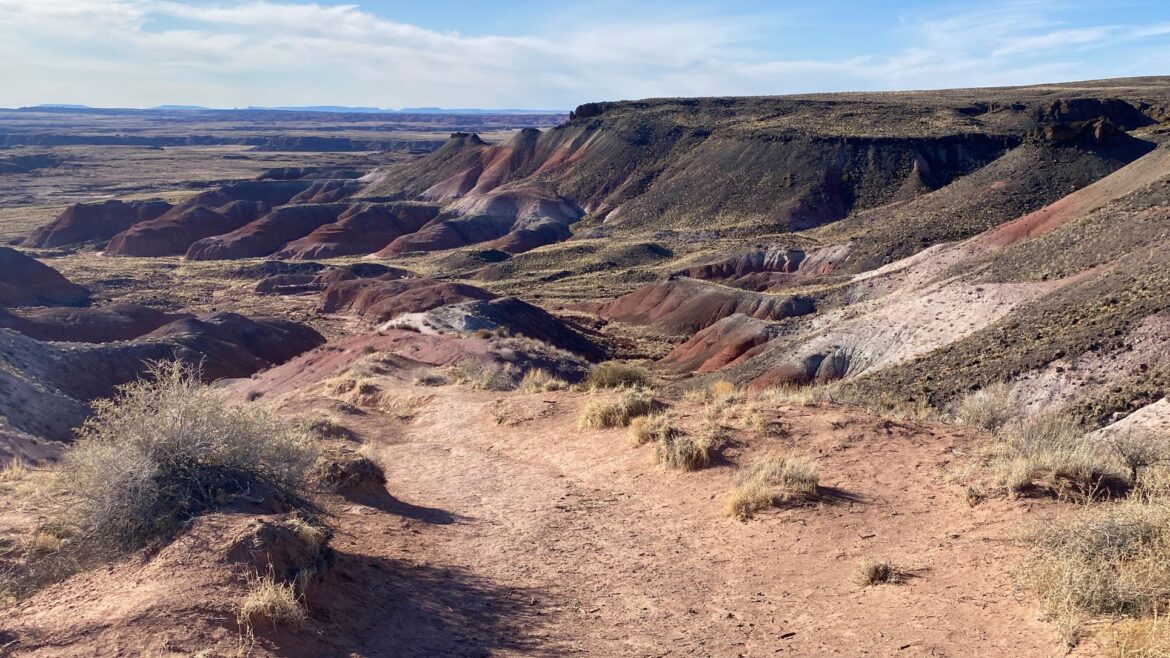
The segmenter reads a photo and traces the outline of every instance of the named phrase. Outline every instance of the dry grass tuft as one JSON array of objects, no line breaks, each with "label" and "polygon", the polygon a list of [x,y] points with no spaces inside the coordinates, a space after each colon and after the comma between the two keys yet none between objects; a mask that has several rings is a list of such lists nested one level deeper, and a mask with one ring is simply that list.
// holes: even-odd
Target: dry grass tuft
[{"label": "dry grass tuft", "polygon": [[412,380],[415,385],[429,387],[435,387],[447,385],[449,382],[447,377],[442,373],[432,368],[419,368],[414,371]]},{"label": "dry grass tuft", "polygon": [[744,520],[749,519],[756,513],[765,509],[813,497],[816,493],[819,480],[815,463],[811,460],[790,457],[779,451],[773,451],[749,464],[737,473],[734,485],[726,507],[726,515]]},{"label": "dry grass tuft", "polygon": [[519,382],[519,390],[524,393],[538,393],[565,390],[570,387],[569,383],[564,380],[541,368],[536,368],[527,371]]},{"label": "dry grass tuft", "polygon": [[640,390],[634,390],[623,393],[619,399],[613,402],[607,402],[597,399],[590,400],[582,410],[578,420],[578,426],[583,429],[605,429],[628,426],[634,418],[650,414],[654,407],[654,400],[649,394]]},{"label": "dry grass tuft", "polygon": [[451,371],[452,379],[454,383],[467,385],[475,389],[491,391],[510,391],[516,389],[516,373],[510,368],[495,362],[470,357],[461,360],[452,367]]},{"label": "dry grass tuft", "polygon": [[1035,594],[1054,618],[1070,646],[1078,641],[1080,620],[1092,615],[1156,616],[1170,604],[1170,501],[1159,496],[1140,493],[1126,500],[1085,507],[1071,517],[1039,524],[1028,531],[1025,537],[1031,552],[1019,572],[1023,587]]},{"label": "dry grass tuft", "polygon": [[1051,411],[1026,418],[1005,428],[986,451],[992,465],[996,484],[1013,493],[1021,493],[1037,487],[1060,494],[1093,497],[1109,489],[1119,486],[1123,480],[1117,460],[1103,448],[1103,444],[1088,438],[1084,428],[1078,422],[1057,411]]},{"label": "dry grass tuft", "polygon": [[195,370],[178,363],[161,363],[151,368],[150,379],[123,386],[116,398],[94,403],[95,413],[79,433],[79,440],[61,461],[53,476],[57,500],[68,501],[54,521],[95,554],[114,553],[140,546],[150,538],[171,532],[187,519],[231,501],[238,495],[252,495],[265,490],[302,500],[306,474],[317,458],[317,444],[307,433],[265,409],[253,405],[229,407],[219,393],[201,384]]},{"label": "dry grass tuft", "polygon": [[997,383],[970,394],[963,398],[956,404],[954,412],[955,419],[963,425],[980,429],[992,433],[998,432],[1012,421],[1018,419],[1021,415],[1020,405],[1013,397],[1011,387],[1003,383]]},{"label": "dry grass tuft", "polygon": [[238,613],[238,621],[241,627],[250,629],[260,622],[271,623],[274,628],[281,625],[292,627],[299,627],[306,621],[307,615],[293,583],[278,583],[270,573],[269,575],[250,577],[248,581],[249,591],[241,603]]},{"label": "dry grass tuft", "polygon": [[648,386],[653,382],[649,372],[641,367],[613,361],[608,361],[597,365],[590,372],[584,383],[586,387],[591,389],[608,388],[627,388]]},{"label": "dry grass tuft", "polygon": [[664,414],[654,413],[648,415],[636,417],[630,422],[630,441],[633,446],[637,447],[653,442],[663,440],[681,433],[679,429],[673,426]]},{"label": "dry grass tuft", "polygon": [[718,438],[710,435],[693,436],[675,432],[664,434],[658,438],[655,448],[655,462],[669,468],[685,471],[693,471],[702,469],[711,465],[721,443]]},{"label": "dry grass tuft", "polygon": [[1126,619],[1119,622],[1112,627],[1109,634],[1107,649],[1111,658],[1164,658],[1170,655],[1170,623],[1163,614],[1144,619]]},{"label": "dry grass tuft", "polygon": [[886,584],[896,584],[902,581],[903,572],[891,562],[885,559],[865,558],[859,563],[857,575],[857,583],[864,587]]}]

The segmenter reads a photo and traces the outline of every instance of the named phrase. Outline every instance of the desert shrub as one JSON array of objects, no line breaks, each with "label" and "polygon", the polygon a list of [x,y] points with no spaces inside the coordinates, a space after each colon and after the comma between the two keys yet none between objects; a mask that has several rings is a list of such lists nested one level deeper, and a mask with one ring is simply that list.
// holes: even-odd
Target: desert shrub
[{"label": "desert shrub", "polygon": [[81,428],[77,444],[64,456],[55,474],[55,483],[65,504],[56,523],[71,530],[78,541],[101,553],[136,548],[150,538],[170,532],[187,519],[244,495],[254,496],[265,491],[299,501],[307,472],[316,460],[317,448],[306,432],[258,406],[229,407],[217,392],[200,383],[197,371],[178,363],[159,363],[151,368],[149,378],[122,387],[114,398],[95,402],[93,417]]},{"label": "desert shrub", "polygon": [[1138,429],[1128,429],[1109,433],[1105,443],[1128,471],[1130,485],[1138,486],[1143,471],[1155,465],[1167,462],[1170,458],[1170,446],[1165,437],[1154,431]]},{"label": "desert shrub", "polygon": [[624,392],[618,400],[611,402],[595,399],[589,401],[584,407],[578,420],[578,425],[583,429],[604,429],[628,426],[635,417],[644,416],[652,412],[654,407],[654,400],[648,393],[638,390]]},{"label": "desert shrub", "polygon": [[570,385],[564,380],[541,368],[536,368],[526,371],[519,384],[519,389],[525,393],[535,393],[566,390]]},{"label": "desert shrub", "polygon": [[387,480],[382,466],[369,456],[361,454],[346,454],[319,459],[314,468],[313,476],[318,486],[327,491],[342,494],[356,493],[383,486]]},{"label": "desert shrub", "polygon": [[859,584],[866,587],[884,584],[895,584],[901,581],[902,571],[887,559],[866,558],[859,562],[856,579]]},{"label": "desert shrub", "polygon": [[749,464],[738,472],[726,508],[727,515],[745,520],[751,518],[755,513],[770,508],[815,496],[819,480],[815,463],[806,459],[790,457],[779,451],[773,451]]},{"label": "desert shrub", "polygon": [[679,429],[673,426],[665,415],[660,413],[651,413],[651,414],[634,418],[630,423],[630,442],[635,447],[656,441],[665,440],[681,433]]},{"label": "desert shrub", "polygon": [[270,623],[275,627],[281,625],[296,627],[304,623],[307,616],[293,583],[278,582],[272,574],[249,577],[248,592],[239,605],[238,620],[241,627],[249,629],[261,622]]},{"label": "desert shrub", "polygon": [[1021,416],[1020,406],[1013,396],[1011,389],[1007,384],[998,383],[966,395],[956,405],[954,411],[955,418],[960,424],[994,433],[1000,431],[1005,425]]},{"label": "desert shrub", "polygon": [[498,363],[470,357],[461,360],[452,367],[452,378],[455,383],[464,384],[476,389],[492,391],[510,391],[516,388],[515,374],[508,368]]},{"label": "desert shrub", "polygon": [[415,370],[412,380],[414,384],[420,386],[432,387],[443,386],[449,383],[447,377],[433,368],[420,368]]},{"label": "desert shrub", "polygon": [[1084,616],[1100,615],[1153,616],[1165,610],[1170,601],[1170,502],[1161,498],[1137,495],[1123,501],[1084,508],[1071,516],[1035,525],[1024,535],[1030,551],[1020,570],[1020,579],[1025,588],[1035,594],[1057,622],[1070,645],[1076,642],[1079,622]]},{"label": "desert shrub", "polygon": [[661,435],[655,444],[655,461],[669,468],[686,471],[694,471],[710,466],[719,447],[716,438],[709,435],[693,436],[677,432]]},{"label": "desert shrub", "polygon": [[1110,629],[1107,647],[1110,656],[1114,658],[1164,658],[1170,655],[1170,620],[1169,622],[1164,614],[1150,618],[1121,620]]},{"label": "desert shrub", "polygon": [[620,388],[646,386],[651,384],[651,375],[646,369],[636,366],[613,361],[608,361],[599,364],[591,370],[585,381],[586,387],[594,389],[603,388]]},{"label": "desert shrub", "polygon": [[308,433],[321,439],[345,439],[353,437],[351,432],[340,423],[339,419],[334,416],[324,416],[308,420],[304,422],[304,428]]},{"label": "desert shrub", "polygon": [[1091,496],[1097,488],[1114,486],[1120,479],[1117,460],[1104,450],[1099,442],[1090,439],[1079,423],[1058,411],[1052,411],[1029,417],[1012,425],[1000,432],[989,451],[994,467],[996,483],[1013,492],[1023,492],[1043,480],[1048,488],[1061,492],[1068,490]]}]

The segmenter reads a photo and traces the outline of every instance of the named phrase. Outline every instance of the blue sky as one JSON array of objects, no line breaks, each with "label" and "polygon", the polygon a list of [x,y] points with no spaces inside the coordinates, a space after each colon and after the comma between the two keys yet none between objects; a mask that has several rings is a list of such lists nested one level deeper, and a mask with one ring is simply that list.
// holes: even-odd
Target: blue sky
[{"label": "blue sky", "polygon": [[661,96],[729,95],[1007,85],[1170,73],[1170,2],[1136,0],[1104,3],[1040,0],[1005,2],[858,2],[827,0],[812,3],[753,0],[726,2],[605,0],[546,2],[352,0],[345,2],[286,0],[0,0],[0,107],[54,102],[138,108],[167,103],[233,107],[252,105],[319,105],[569,108],[586,101]]}]

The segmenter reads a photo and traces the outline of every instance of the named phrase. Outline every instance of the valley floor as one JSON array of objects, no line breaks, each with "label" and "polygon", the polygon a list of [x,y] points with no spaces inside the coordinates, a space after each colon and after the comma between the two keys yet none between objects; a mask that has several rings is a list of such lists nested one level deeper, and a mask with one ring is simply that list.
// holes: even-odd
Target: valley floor
[{"label": "valley floor", "polygon": [[[461,391],[433,396],[413,422],[388,427],[383,417],[368,417],[351,426],[373,444],[387,468],[393,500],[385,515],[359,505],[342,513],[335,545],[342,554],[396,562],[404,578],[381,623],[345,645],[355,655],[434,655],[757,656],[772,655],[1059,656],[1057,635],[1024,597],[1013,594],[1010,571],[1019,553],[1012,534],[1032,515],[1032,503],[993,500],[971,507],[945,475],[969,440],[941,427],[901,424],[839,407],[794,407],[777,409],[794,452],[817,455],[826,493],[819,504],[766,514],[744,524],[721,516],[735,463],[773,445],[767,441],[745,440],[725,452],[727,463],[697,473],[673,473],[652,465],[651,447],[630,448],[625,430],[579,431],[573,425],[585,394],[538,394],[500,399],[497,394]],[[911,572],[903,584],[864,588],[855,581],[863,557],[887,558]]]}]

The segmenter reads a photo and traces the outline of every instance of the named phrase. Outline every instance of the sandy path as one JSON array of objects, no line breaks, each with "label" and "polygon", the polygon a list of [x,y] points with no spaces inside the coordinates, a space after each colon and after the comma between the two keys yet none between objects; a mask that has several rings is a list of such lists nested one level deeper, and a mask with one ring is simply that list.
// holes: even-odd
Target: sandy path
[{"label": "sandy path", "polygon": [[[498,597],[454,603],[479,607],[473,636],[404,630],[410,623],[436,626],[421,613],[376,627],[360,643],[360,654],[473,655],[720,656],[1037,656],[1060,655],[1054,634],[1029,604],[1013,596],[1009,571],[1019,552],[1010,537],[1028,511],[1028,504],[993,501],[971,508],[941,476],[952,447],[963,440],[937,429],[895,425],[850,409],[779,408],[798,450],[818,455],[829,498],[818,506],[780,511],[743,524],[720,515],[733,467],[729,464],[691,474],[670,473],[651,465],[650,448],[629,448],[624,431],[581,432],[572,425],[584,395],[511,396],[504,403],[508,417],[534,416],[512,427],[495,424],[496,395],[447,389],[406,427],[382,427],[371,417],[356,428],[376,446],[389,471],[391,492],[408,514],[374,515],[357,507],[340,519],[339,550],[431,569],[444,569],[492,589]],[[862,556],[887,557],[915,574],[903,585],[863,588],[853,581]],[[732,463],[769,445],[758,442],[726,452]]]}]

